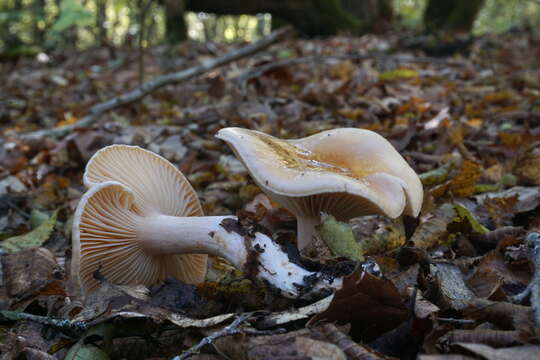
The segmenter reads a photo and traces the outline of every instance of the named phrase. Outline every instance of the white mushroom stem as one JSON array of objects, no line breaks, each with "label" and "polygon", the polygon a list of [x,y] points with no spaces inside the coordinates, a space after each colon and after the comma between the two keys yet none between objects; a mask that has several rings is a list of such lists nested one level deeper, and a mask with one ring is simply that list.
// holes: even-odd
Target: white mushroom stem
[{"label": "white mushroom stem", "polygon": [[301,216],[297,216],[297,240],[298,248],[301,252],[305,248],[310,244],[311,244],[314,237],[318,236],[318,233],[316,229],[316,226],[320,225],[321,221],[320,217],[318,216],[309,217],[300,215]]},{"label": "white mushroom stem", "polygon": [[[252,239],[224,227],[224,221],[236,222],[238,218],[229,216],[221,217],[180,217],[161,215],[155,215],[141,219],[137,226],[137,238],[141,239],[142,245],[146,252],[157,255],[170,254],[204,253],[222,257],[239,269],[245,269],[250,255],[250,250],[254,249],[258,262],[257,277],[269,283],[281,291],[284,296],[296,298],[305,295],[304,291],[311,294],[325,290],[341,289],[342,279],[325,279],[318,273],[308,271],[290,261],[287,254],[269,237],[257,231]],[[319,279],[313,283],[307,281]]]}]

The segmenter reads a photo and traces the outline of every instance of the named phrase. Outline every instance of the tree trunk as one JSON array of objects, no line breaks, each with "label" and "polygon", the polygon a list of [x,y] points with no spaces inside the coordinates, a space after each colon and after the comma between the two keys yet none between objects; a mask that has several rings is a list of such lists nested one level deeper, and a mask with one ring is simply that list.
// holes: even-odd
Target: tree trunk
[{"label": "tree trunk", "polygon": [[106,12],[107,0],[96,0],[96,20],[95,22],[97,34],[97,41],[101,44],[105,44],[107,40],[107,30],[106,25],[107,17]]},{"label": "tree trunk", "polygon": [[457,0],[449,1],[430,0],[424,14],[424,25],[429,32],[447,31],[456,32],[469,32],[473,29],[474,22],[483,5],[486,0]]},{"label": "tree trunk", "polygon": [[165,31],[166,35],[166,42],[169,44],[174,44],[187,39],[187,27],[184,16],[185,6],[185,0],[164,0]]},{"label": "tree trunk", "polygon": [[45,39],[45,30],[44,32],[45,27],[43,25],[45,21],[45,0],[35,0],[34,3],[35,8],[34,12],[33,25],[33,31],[34,43],[42,47]]},{"label": "tree trunk", "polygon": [[394,17],[393,11],[392,0],[342,0],[343,8],[361,21],[363,25],[363,29],[361,30],[372,32],[382,32],[389,29]]},{"label": "tree trunk", "polygon": [[270,13],[275,17],[293,25],[304,34],[308,36],[331,35],[341,31],[350,31],[357,32],[361,27],[361,21],[354,16],[348,13],[342,6],[341,0],[253,0],[249,1],[241,0],[187,0],[186,9],[195,12],[205,12],[214,13],[220,15],[234,15],[247,14],[254,15],[260,13]]}]

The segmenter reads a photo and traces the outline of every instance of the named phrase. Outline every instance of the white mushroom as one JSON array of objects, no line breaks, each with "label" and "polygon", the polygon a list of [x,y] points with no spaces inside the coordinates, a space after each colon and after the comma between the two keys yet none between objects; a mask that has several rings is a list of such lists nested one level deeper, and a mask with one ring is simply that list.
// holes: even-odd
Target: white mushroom
[{"label": "white mushroom", "polygon": [[190,255],[195,254],[208,254],[223,257],[239,269],[255,270],[253,275],[279,289],[284,296],[296,297],[326,289],[339,288],[342,280],[322,279],[320,274],[307,271],[301,267],[289,261],[288,255],[269,237],[241,226],[234,216],[201,216],[200,206],[193,190],[181,173],[169,162],[155,154],[134,146],[114,145],[101,150],[89,161],[83,180],[90,188],[78,204],[73,227],[73,247],[72,276],[79,276],[83,293],[91,292],[99,286],[93,275],[97,269],[109,280],[118,284],[137,284],[152,285],[171,275],[188,282],[199,282],[203,280],[206,269],[206,255]]},{"label": "white mushroom", "polygon": [[301,250],[311,242],[316,232],[315,228],[320,222],[320,212],[328,213],[343,221],[363,215],[380,214],[395,218],[403,213],[414,216],[419,214],[423,198],[423,188],[418,176],[391,144],[381,136],[369,130],[350,128],[343,128],[326,131],[301,139],[283,140],[257,131],[239,128],[223,128],[215,135],[226,142],[246,166],[254,180],[269,197],[289,210],[296,216],[298,224],[298,245]]}]

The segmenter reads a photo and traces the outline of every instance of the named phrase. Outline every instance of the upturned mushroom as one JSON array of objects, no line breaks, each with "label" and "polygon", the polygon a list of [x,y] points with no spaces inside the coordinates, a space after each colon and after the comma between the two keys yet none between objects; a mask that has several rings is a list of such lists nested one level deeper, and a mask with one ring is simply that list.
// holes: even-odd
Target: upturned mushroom
[{"label": "upturned mushroom", "polygon": [[301,139],[285,140],[257,131],[233,127],[221,129],[216,136],[220,139],[224,140],[247,168],[254,180],[269,197],[293,213],[297,217],[298,237],[298,247],[303,250],[311,242],[316,233],[316,227],[320,222],[320,213],[324,212],[332,215],[341,221],[347,221],[355,217],[374,214],[382,214],[395,219],[403,213],[418,217],[423,199],[423,189],[419,177],[392,145],[384,138],[376,133],[365,129],[345,128],[329,130]]},{"label": "upturned mushroom", "polygon": [[287,254],[268,236],[242,227],[235,216],[203,216],[199,202],[194,191],[181,172],[166,160],[151,152],[135,146],[113,145],[98,151],[88,163],[84,176],[84,183],[90,188],[82,198],[76,211],[73,227],[73,248],[72,275],[77,276],[84,295],[98,288],[98,284],[93,275],[97,269],[109,280],[118,284],[136,284],[153,285],[168,276],[174,276],[181,280],[193,283],[202,281],[206,270],[206,255],[192,254],[208,254],[223,257],[239,269],[249,270],[250,274],[270,284],[289,297],[310,296],[328,289],[341,288],[341,279],[322,278],[321,274],[310,272],[290,262]]}]

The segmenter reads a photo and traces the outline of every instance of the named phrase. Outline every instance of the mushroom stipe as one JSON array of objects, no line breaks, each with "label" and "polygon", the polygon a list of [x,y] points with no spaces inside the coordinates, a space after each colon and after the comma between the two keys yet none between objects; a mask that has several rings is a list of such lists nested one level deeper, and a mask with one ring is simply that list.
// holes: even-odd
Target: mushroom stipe
[{"label": "mushroom stipe", "polygon": [[172,275],[182,281],[195,283],[203,280],[206,269],[206,254],[223,257],[238,268],[247,271],[252,277],[263,281],[286,297],[311,299],[341,288],[342,278],[308,270],[290,261],[287,254],[268,236],[252,228],[241,225],[235,216],[203,216],[196,194],[182,174],[164,158],[135,146],[113,145],[98,151],[87,164],[84,181],[89,188],[80,201],[75,216],[73,227],[73,254],[71,275],[75,277],[84,295],[95,290],[100,284],[91,276],[97,269],[110,281],[117,284],[134,284],[153,285]]}]

